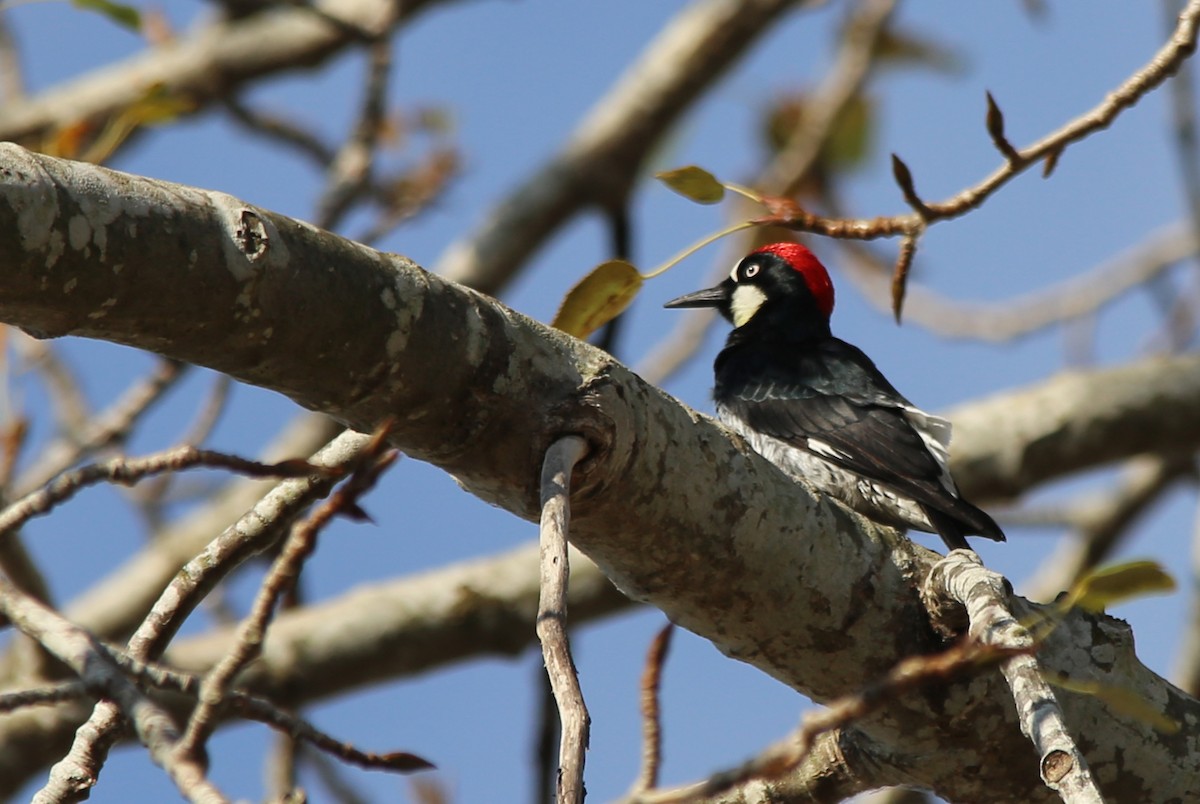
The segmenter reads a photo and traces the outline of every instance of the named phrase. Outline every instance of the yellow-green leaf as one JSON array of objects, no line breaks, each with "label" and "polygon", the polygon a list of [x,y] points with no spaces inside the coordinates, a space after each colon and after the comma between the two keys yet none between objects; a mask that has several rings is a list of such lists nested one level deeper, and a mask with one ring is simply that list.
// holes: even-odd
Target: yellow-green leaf
[{"label": "yellow-green leaf", "polygon": [[1063,608],[1080,607],[1091,612],[1100,612],[1110,605],[1127,599],[1156,593],[1169,592],[1175,590],[1175,581],[1156,561],[1139,560],[1097,569],[1080,578],[1073,586],[1063,604]]},{"label": "yellow-green leaf", "polygon": [[569,291],[552,323],[553,326],[578,338],[585,338],[621,313],[637,295],[643,283],[643,277],[632,264],[623,260],[611,260],[596,267]]},{"label": "yellow-green leaf", "polygon": [[709,172],[697,166],[687,166],[658,173],[656,177],[671,189],[689,199],[702,204],[713,204],[723,200],[725,187]]},{"label": "yellow-green leaf", "polygon": [[135,32],[141,29],[141,15],[139,10],[129,5],[108,0],[72,0],[73,5],[79,8],[97,12],[107,17],[114,22]]},{"label": "yellow-green leaf", "polygon": [[860,93],[856,93],[842,108],[835,119],[832,132],[822,150],[823,157],[834,167],[845,170],[861,166],[869,154],[875,124],[873,103]]},{"label": "yellow-green leaf", "polygon": [[1047,674],[1047,681],[1055,686],[1074,692],[1093,696],[1105,702],[1112,710],[1145,723],[1165,734],[1173,734],[1179,731],[1180,724],[1163,713],[1149,701],[1127,688],[1088,681],[1071,679],[1066,676]]}]

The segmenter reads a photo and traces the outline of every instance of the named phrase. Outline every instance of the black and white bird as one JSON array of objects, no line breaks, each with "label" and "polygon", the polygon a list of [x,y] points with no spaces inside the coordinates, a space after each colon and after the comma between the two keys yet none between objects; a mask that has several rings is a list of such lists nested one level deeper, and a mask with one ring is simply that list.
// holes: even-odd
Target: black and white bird
[{"label": "black and white bird", "polygon": [[947,466],[950,423],[944,419],[921,411],[900,394],[861,350],[831,334],[830,321],[835,295],[827,270],[806,247],[793,243],[779,243],[762,247],[742,259],[720,285],[669,301],[667,307],[715,307],[735,326],[716,361],[714,399],[719,420],[744,437],[754,449],[785,472],[881,524],[939,534],[949,549],[969,548],[965,537],[970,534],[1004,542],[1005,536],[992,517],[961,497]]}]

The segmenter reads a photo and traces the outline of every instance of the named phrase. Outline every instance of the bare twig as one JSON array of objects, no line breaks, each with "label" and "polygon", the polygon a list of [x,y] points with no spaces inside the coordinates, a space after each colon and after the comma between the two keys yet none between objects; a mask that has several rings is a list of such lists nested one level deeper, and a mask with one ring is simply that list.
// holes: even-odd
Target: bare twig
[{"label": "bare twig", "polygon": [[975,185],[942,202],[928,202],[919,198],[911,187],[911,173],[906,187],[907,168],[897,160],[897,178],[909,203],[918,210],[908,214],[870,219],[834,219],[801,212],[789,219],[782,219],[772,222],[796,229],[836,238],[869,240],[876,238],[917,234],[928,225],[958,217],[981,206],[989,197],[1032,164],[1045,159],[1049,168],[1067,147],[1110,125],[1116,117],[1166,80],[1195,50],[1200,18],[1200,0],[1191,0],[1181,14],[1169,40],[1149,62],[1113,91],[1097,106],[1017,153],[1017,158],[1007,157],[1005,164]]},{"label": "bare twig", "polygon": [[940,607],[947,601],[955,601],[966,609],[972,641],[984,648],[1008,651],[1014,654],[1001,663],[1001,670],[1012,692],[1022,731],[1031,740],[1040,759],[1041,776],[1046,785],[1057,792],[1066,804],[1100,804],[1103,800],[1082,754],[1068,730],[1054,691],[1044,677],[1033,651],[1036,646],[1031,636],[1014,616],[1003,576],[984,568],[978,556],[970,550],[954,550],[933,567],[925,582],[922,595],[930,604],[931,616],[937,619]]},{"label": "bare twig", "polygon": [[[198,447],[207,440],[218,423],[228,403],[232,380],[227,374],[217,374],[208,394],[193,420],[179,439],[178,443]],[[138,485],[128,492],[128,496],[135,501],[151,532],[159,532],[164,525],[163,508],[177,475],[167,472]]]},{"label": "bare twig", "polygon": [[892,311],[897,324],[900,323],[908,285],[908,278],[916,252],[917,240],[915,236],[907,235],[902,238],[896,263],[893,271],[892,286]]},{"label": "bare twig", "polygon": [[249,131],[288,145],[306,156],[318,165],[324,167],[329,165],[334,160],[336,152],[317,135],[298,122],[279,115],[266,112],[254,106],[243,103],[240,98],[231,96],[222,100],[223,105],[233,121],[239,124]]},{"label": "bare twig", "polygon": [[[24,472],[14,485],[18,495],[27,495],[88,454],[124,439],[138,420],[176,381],[182,373],[182,364],[172,360],[160,360],[152,374],[128,389],[116,402],[97,416],[90,416],[86,402],[73,374],[49,346],[22,336],[17,341],[42,372],[58,410],[61,424],[65,431],[61,438],[44,448],[34,466]],[[0,542],[0,568],[14,584],[43,602],[50,602],[49,588],[40,570],[29,555],[16,528],[19,524],[7,530]],[[22,646],[18,651],[23,673],[39,674],[45,654],[41,650],[30,654]]]},{"label": "bare twig", "polygon": [[[1169,88],[1169,105],[1175,136],[1175,152],[1179,165],[1181,181],[1187,202],[1193,236],[1200,239],[1200,138],[1197,134],[1197,119],[1194,73],[1191,64],[1183,64]],[[1188,292],[1176,294],[1167,305],[1165,339],[1171,347],[1180,348],[1189,342],[1195,330],[1197,315],[1197,307],[1200,303],[1200,262],[1193,266],[1190,278],[1192,286]],[[1164,0],[1168,28],[1179,12],[1181,4],[1178,0]]]},{"label": "bare twig", "polygon": [[245,665],[258,656],[277,602],[282,594],[294,586],[304,562],[315,548],[317,534],[338,515],[360,516],[362,511],[357,507],[357,499],[372,487],[382,471],[395,462],[398,452],[382,452],[386,430],[376,434],[350,479],[324,504],[305,521],[294,528],[263,582],[248,615],[239,628],[234,645],[223,660],[209,672],[201,686],[198,703],[189,720],[187,728],[176,749],[181,756],[198,756],[202,754],[206,740],[214,728],[217,709],[225,700],[235,678]]},{"label": "bare twig", "polygon": [[[266,699],[235,689],[228,689],[224,700],[240,714],[255,721],[260,722],[328,754],[360,767],[408,772],[434,768],[430,762],[408,752],[391,752],[384,754],[362,751],[327,734],[306,721],[285,711]],[[196,698],[202,697],[207,679],[194,674],[184,673],[158,663],[140,661],[121,651],[104,648],[112,662],[133,678],[148,686],[177,692]],[[386,468],[377,463],[366,468],[368,472],[376,472]],[[349,492],[340,504],[344,504],[354,492]]]},{"label": "bare twig", "polygon": [[[90,416],[69,432],[68,437],[46,447],[35,464],[23,473],[16,485],[19,494],[24,494],[50,481],[53,477],[92,453],[122,442],[128,437],[133,427],[156,402],[183,377],[187,367],[178,361],[166,359],[159,361],[153,371],[129,388],[107,408],[94,417]],[[45,352],[46,357],[53,353]]]},{"label": "bare twig", "polygon": [[[325,188],[318,202],[315,220],[318,226],[332,230],[337,228],[344,215],[355,201],[369,185],[374,155],[385,120],[388,81],[392,66],[392,42],[387,36],[380,36],[368,45],[367,74],[362,105],[354,130],[339,150],[330,167]],[[398,14],[402,4],[396,4],[391,13],[393,18]],[[394,19],[385,22],[388,29],[393,24]]]},{"label": "bare twig", "polygon": [[[327,469],[324,473],[284,481],[176,573],[129,641],[127,655],[131,660],[148,661],[161,654],[186,617],[217,583],[246,559],[274,543],[283,524],[314,499],[328,490],[335,478],[354,462],[370,440],[369,436],[346,431],[313,457],[312,462]],[[123,723],[119,711],[110,701],[101,701],[94,707],[91,717],[77,732],[70,751],[53,767],[46,791],[48,801],[57,801],[70,794],[83,798],[96,780],[109,748],[120,735]]]},{"label": "bare twig", "polygon": [[1013,656],[1032,652],[1033,646],[1001,647],[984,644],[976,640],[966,640],[942,653],[929,656],[915,656],[902,660],[883,677],[858,693],[835,700],[821,710],[805,715],[801,727],[788,737],[737,768],[715,774],[705,781],[673,789],[631,794],[630,800],[639,804],[681,804],[706,801],[756,780],[772,781],[794,772],[808,758],[820,737],[850,725],[909,691],[936,682],[942,682],[968,671],[975,671]]},{"label": "bare twig", "polygon": [[863,0],[852,12],[832,64],[813,96],[806,102],[804,116],[784,146],[758,176],[755,185],[770,195],[791,197],[799,190],[817,162],[839,118],[854,99],[859,96],[875,62],[878,42],[889,21],[895,5],[895,0]]},{"label": "bare twig", "polygon": [[585,752],[588,744],[589,718],[570,651],[566,626],[569,566],[567,544],[570,511],[569,502],[572,470],[584,453],[586,442],[579,436],[563,436],[547,449],[542,469],[541,496],[542,510],[540,532],[541,576],[539,604],[536,630],[541,643],[547,671],[558,707],[562,731],[559,758],[559,771],[556,801],[560,804],[581,804],[584,796],[583,773]]},{"label": "bare twig", "polygon": [[101,120],[118,114],[143,98],[147,87],[163,86],[174,96],[186,97],[196,113],[257,80],[304,65],[310,68],[381,31],[380,20],[388,18],[397,4],[401,9],[401,25],[429,7],[439,4],[439,0],[408,0],[400,5],[389,0],[366,0],[354,3],[280,5],[271,12],[197,27],[195,32],[167,47],[149,49],[130,58],[15,103],[5,104],[0,113],[0,139],[29,141],[82,120]]},{"label": "bare twig", "polygon": [[647,156],[678,117],[788,10],[808,3],[797,0],[708,0],[690,4],[668,25],[576,128],[570,140],[549,161],[496,205],[481,230],[452,245],[437,262],[435,271],[447,277],[488,293],[497,293],[527,259],[562,225],[591,206],[625,196]]},{"label": "bare twig", "polygon": [[[139,738],[149,751],[151,758],[165,770],[187,800],[212,804],[229,800],[207,780],[202,763],[173,756],[171,748],[178,738],[178,732],[170,716],[128,680],[111,660],[107,651],[91,635],[67,621],[55,612],[21,591],[0,575],[0,608],[21,631],[37,641],[75,672],[89,689],[112,700],[132,722]],[[33,799],[40,804],[47,804],[51,800],[40,793]]]},{"label": "bare twig", "polygon": [[224,453],[181,446],[140,458],[117,457],[101,463],[91,464],[61,475],[42,488],[25,495],[0,512],[0,534],[5,534],[19,527],[32,518],[45,513],[85,488],[103,482],[130,484],[157,474],[198,467],[222,468],[252,476],[267,477],[301,477],[328,471],[302,461],[288,461],[270,464],[253,461]]},{"label": "bare twig", "polygon": [[54,345],[25,336],[14,338],[14,346],[31,367],[37,371],[46,387],[57,426],[69,438],[76,438],[92,418],[90,407],[83,392],[79,381],[71,367],[61,359]]},{"label": "bare twig", "polygon": [[638,777],[631,791],[630,796],[635,796],[658,787],[659,770],[661,759],[661,730],[659,696],[662,668],[669,650],[674,628],[673,623],[668,623],[656,635],[648,652],[641,682],[640,706],[641,710],[643,739],[641,765]]},{"label": "bare twig", "polygon": [[49,686],[0,694],[0,712],[10,712],[28,706],[55,704],[84,697],[88,694],[87,688],[81,681],[68,681]]}]

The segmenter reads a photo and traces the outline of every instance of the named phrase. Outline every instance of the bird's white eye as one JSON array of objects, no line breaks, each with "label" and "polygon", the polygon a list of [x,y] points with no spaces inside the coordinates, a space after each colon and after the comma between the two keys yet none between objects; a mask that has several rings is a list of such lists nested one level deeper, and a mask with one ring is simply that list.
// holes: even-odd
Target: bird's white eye
[{"label": "bird's white eye", "polygon": [[756,263],[751,263],[744,268],[743,273],[744,278],[753,278],[760,271],[760,266]]}]

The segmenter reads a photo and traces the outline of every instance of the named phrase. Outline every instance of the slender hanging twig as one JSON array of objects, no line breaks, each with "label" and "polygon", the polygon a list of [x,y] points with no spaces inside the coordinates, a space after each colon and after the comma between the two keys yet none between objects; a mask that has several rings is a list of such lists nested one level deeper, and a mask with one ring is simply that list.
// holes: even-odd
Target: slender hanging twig
[{"label": "slender hanging twig", "polygon": [[547,449],[542,468],[540,541],[541,551],[540,593],[536,629],[562,725],[557,791],[557,804],[581,804],[584,795],[583,778],[584,756],[588,743],[590,721],[570,651],[566,628],[567,596],[569,568],[567,547],[571,471],[584,453],[586,443],[580,436],[566,436],[556,441]]}]

